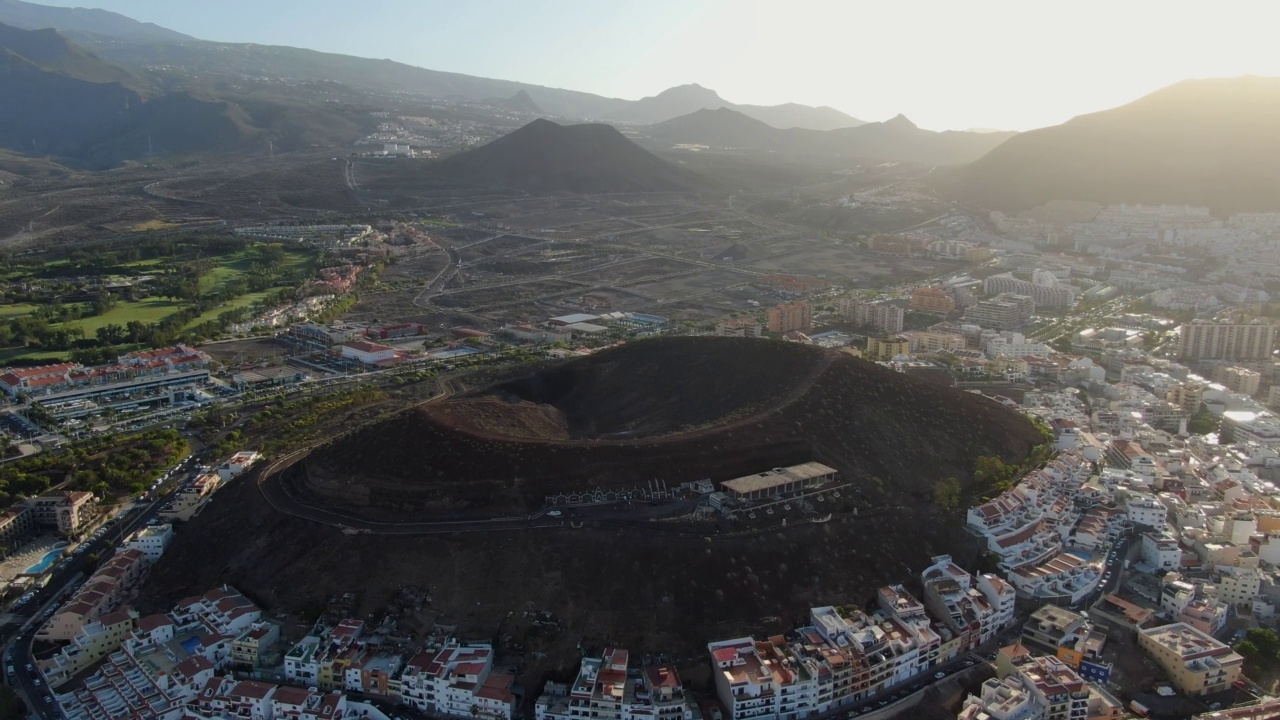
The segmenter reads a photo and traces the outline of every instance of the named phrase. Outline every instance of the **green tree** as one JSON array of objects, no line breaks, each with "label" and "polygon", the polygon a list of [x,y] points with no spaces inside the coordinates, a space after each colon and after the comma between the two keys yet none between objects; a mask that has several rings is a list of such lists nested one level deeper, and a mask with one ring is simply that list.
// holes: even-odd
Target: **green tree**
[{"label": "green tree", "polygon": [[1206,407],[1202,405],[1198,412],[1192,417],[1188,423],[1188,431],[1193,434],[1198,435],[1202,435],[1218,431],[1220,427],[1220,419],[1213,415]]},{"label": "green tree", "polygon": [[1240,643],[1249,642],[1255,646],[1261,657],[1267,660],[1274,660],[1280,650],[1280,638],[1275,630],[1268,628],[1250,628],[1246,633],[1246,639]]},{"label": "green tree", "polygon": [[115,323],[111,323],[97,329],[95,334],[100,344],[105,345],[114,345],[123,342],[127,336],[127,332],[124,326]]},{"label": "green tree", "polygon": [[1252,665],[1261,662],[1263,659],[1262,653],[1252,641],[1246,639],[1241,641],[1234,646],[1235,651],[1243,657]]},{"label": "green tree", "polygon": [[949,477],[935,484],[934,491],[934,500],[945,512],[952,513],[959,509],[962,502],[962,490],[959,480],[953,477]]}]

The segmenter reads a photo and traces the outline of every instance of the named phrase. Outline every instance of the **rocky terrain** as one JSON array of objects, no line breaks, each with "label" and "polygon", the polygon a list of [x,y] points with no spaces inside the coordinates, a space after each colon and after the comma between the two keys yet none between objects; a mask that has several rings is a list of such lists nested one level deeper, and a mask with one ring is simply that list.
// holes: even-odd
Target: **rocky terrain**
[{"label": "rocky terrain", "polygon": [[934,481],[953,476],[965,478],[979,455],[998,455],[1012,462],[1023,458],[1040,436],[1026,420],[981,397],[934,386],[847,355],[792,344],[731,338],[670,338],[637,342],[581,360],[552,366],[467,396],[427,405],[319,448],[291,482],[311,502],[337,505],[372,519],[473,516],[534,511],[551,493],[600,487],[633,488],[658,479],[671,486],[704,478],[720,481],[770,468],[817,460],[838,468],[843,476],[891,486],[893,499],[929,502]]},{"label": "rocky terrain", "polygon": [[[567,668],[578,658],[577,641],[623,643],[638,651],[663,650],[704,667],[700,649],[707,639],[790,628],[815,603],[863,604],[879,584],[908,580],[936,553],[948,552],[972,567],[979,551],[970,538],[931,505],[932,485],[945,476],[967,479],[977,457],[986,453],[1020,461],[1041,436],[1029,422],[985,398],[931,385],[849,356],[781,342],[722,338],[670,338],[637,342],[580,360],[545,367],[470,395],[428,404],[330,442],[315,452],[305,468],[363,493],[363,501],[347,502],[340,492],[313,492],[307,501],[383,519],[522,512],[536,508],[550,489],[631,484],[659,476],[672,484],[707,477],[719,480],[780,465],[817,459],[834,465],[858,486],[826,504],[830,521],[781,523],[777,518],[752,522],[629,519],[622,513],[588,515],[582,526],[427,535],[356,534],[277,512],[267,503],[252,476],[229,485],[181,531],[152,574],[143,595],[160,605],[217,583],[230,582],[272,610],[313,614],[330,594],[358,590],[364,613],[379,612],[402,586],[427,587],[433,600],[418,621],[457,624],[465,637],[502,640],[503,651],[521,654],[531,674]],[[560,618],[555,629],[516,627],[509,618],[534,608]]]}]

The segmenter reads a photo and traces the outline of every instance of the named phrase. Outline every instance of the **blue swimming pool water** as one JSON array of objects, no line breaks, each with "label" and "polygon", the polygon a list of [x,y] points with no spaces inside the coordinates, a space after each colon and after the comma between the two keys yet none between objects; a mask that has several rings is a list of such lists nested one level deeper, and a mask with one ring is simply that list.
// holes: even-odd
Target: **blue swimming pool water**
[{"label": "blue swimming pool water", "polygon": [[46,570],[62,555],[63,551],[68,545],[67,543],[59,543],[52,549],[43,556],[40,562],[29,567],[25,572],[29,574],[37,574]]},{"label": "blue swimming pool water", "polygon": [[1066,553],[1077,557],[1087,562],[1091,561],[1093,559],[1093,555],[1087,551],[1077,550],[1067,550]]}]

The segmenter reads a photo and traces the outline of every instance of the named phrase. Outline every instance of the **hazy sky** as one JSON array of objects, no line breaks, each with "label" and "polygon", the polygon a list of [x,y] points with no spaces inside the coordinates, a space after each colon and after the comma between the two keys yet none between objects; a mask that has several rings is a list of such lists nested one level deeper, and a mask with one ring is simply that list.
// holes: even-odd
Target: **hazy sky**
[{"label": "hazy sky", "polygon": [[1061,122],[1075,115],[1112,107],[1184,78],[1249,74],[1280,75],[1280,54],[1274,38],[1280,25],[1280,2],[1083,0],[995,2],[977,0],[893,1],[611,0],[39,0],[46,4],[101,7],[208,40],[289,45],[368,57],[387,58],[419,66],[637,99],[674,85],[695,82],[718,91],[726,99],[738,103],[830,105],[859,118],[878,121],[902,112],[924,128],[947,129],[986,127],[1021,130]]}]

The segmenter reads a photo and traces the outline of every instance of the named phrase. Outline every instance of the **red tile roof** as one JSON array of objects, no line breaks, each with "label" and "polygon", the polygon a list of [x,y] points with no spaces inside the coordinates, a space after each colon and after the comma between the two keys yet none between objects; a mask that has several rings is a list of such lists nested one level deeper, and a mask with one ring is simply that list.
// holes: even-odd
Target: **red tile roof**
[{"label": "red tile roof", "polygon": [[229,693],[231,696],[254,699],[264,699],[272,690],[278,687],[275,685],[254,681],[240,681]]}]

